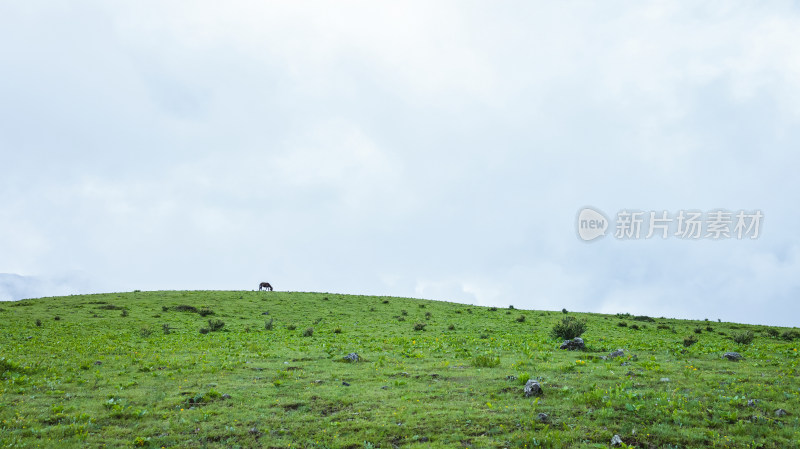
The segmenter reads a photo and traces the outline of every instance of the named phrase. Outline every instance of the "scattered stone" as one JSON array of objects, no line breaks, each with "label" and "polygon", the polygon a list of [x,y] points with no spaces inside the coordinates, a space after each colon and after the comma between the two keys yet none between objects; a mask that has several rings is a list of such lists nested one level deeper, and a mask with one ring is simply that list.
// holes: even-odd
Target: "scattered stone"
[{"label": "scattered stone", "polygon": [[670,382],[670,378],[666,377],[664,377],[660,379],[660,382]]},{"label": "scattered stone", "polygon": [[624,354],[624,350],[620,349],[617,350],[612,352],[607,356],[608,359],[612,359],[618,357],[624,357],[625,353]]},{"label": "scattered stone", "polygon": [[270,315],[270,312],[268,311],[264,312],[260,315]]},{"label": "scattered stone", "polygon": [[611,441],[611,445],[612,447],[621,446],[623,443],[620,436],[615,434],[612,438]]},{"label": "scattered stone", "polygon": [[318,384],[318,385],[323,383],[323,380],[314,380],[313,382],[314,384]]},{"label": "scattered stone", "polygon": [[630,362],[623,362],[619,365],[622,366],[629,366],[630,364]]},{"label": "scattered stone", "polygon": [[94,362],[94,365],[102,365],[102,362],[101,361],[98,361]]},{"label": "scattered stone", "polygon": [[257,438],[263,434],[255,427],[253,427],[249,429],[249,434],[256,436],[256,438]]},{"label": "scattered stone", "polygon": [[537,416],[537,420],[542,423],[548,423],[549,421],[549,416],[545,413],[539,413]]},{"label": "scattered stone", "polygon": [[723,354],[723,357],[726,358],[731,361],[738,361],[742,359],[743,358],[741,354],[737,352],[727,352]]},{"label": "scattered stone", "polygon": [[530,379],[532,380],[528,380],[524,387],[524,393],[525,397],[536,396],[540,396],[544,393],[540,385],[537,381]]},{"label": "scattered stone", "polygon": [[358,362],[360,359],[359,355],[356,353],[349,353],[348,355],[344,356],[344,360],[350,362]]},{"label": "scattered stone", "polygon": [[427,437],[422,437],[418,440],[421,442],[428,442],[429,440],[429,438]]},{"label": "scattered stone", "polygon": [[759,401],[758,399],[751,399],[747,401],[747,406],[751,407],[755,407],[756,405]]},{"label": "scattered stone", "polygon": [[635,376],[638,375],[634,372],[630,370],[626,373],[626,376]]},{"label": "scattered stone", "polygon": [[788,412],[783,409],[777,409],[775,412],[775,416],[778,417],[782,417],[788,415]]},{"label": "scattered stone", "polygon": [[517,380],[517,376],[511,375],[509,375],[504,378],[508,381],[513,381]]},{"label": "scattered stone", "polygon": [[344,381],[342,383],[343,386],[350,386],[350,384],[348,382]]},{"label": "scattered stone", "polygon": [[581,350],[585,349],[585,345],[583,339],[579,337],[577,337],[571,340],[564,340],[563,344],[560,347],[560,349],[573,350]]},{"label": "scattered stone", "polygon": [[387,390],[390,388],[387,386],[382,386],[381,389],[383,390]]},{"label": "scattered stone", "polygon": [[231,395],[230,395],[226,393],[227,394],[224,394],[220,397],[224,400],[231,399]]}]

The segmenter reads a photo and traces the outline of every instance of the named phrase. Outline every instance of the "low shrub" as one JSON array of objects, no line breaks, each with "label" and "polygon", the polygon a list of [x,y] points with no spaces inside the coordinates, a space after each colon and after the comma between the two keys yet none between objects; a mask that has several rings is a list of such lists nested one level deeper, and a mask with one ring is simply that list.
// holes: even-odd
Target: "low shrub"
[{"label": "low shrub", "polygon": [[448,327],[448,330],[455,330],[455,326],[452,324],[451,323]]},{"label": "low shrub", "polygon": [[690,336],[684,338],[683,343],[684,347],[689,347],[698,342],[698,338],[694,335],[690,335]]},{"label": "low shrub", "polygon": [[314,331],[313,327],[309,327],[303,332],[303,336],[305,337],[309,337],[313,336]]},{"label": "low shrub", "polygon": [[417,331],[424,331],[427,324],[423,323],[416,323],[414,326],[414,330]]},{"label": "low shrub", "polygon": [[215,332],[221,330],[225,325],[225,323],[221,320],[218,319],[214,320],[208,320],[209,325],[209,329],[213,332]]},{"label": "low shrub", "polygon": [[500,358],[489,354],[479,355],[473,358],[472,362],[473,366],[478,367],[484,367],[488,368],[500,366]]},{"label": "low shrub", "polygon": [[209,308],[206,307],[202,307],[197,313],[204,317],[211,315],[214,315],[214,311]]},{"label": "low shrub", "polygon": [[646,322],[654,322],[656,321],[652,318],[648,316],[635,316],[634,315],[633,320],[637,321]]},{"label": "low shrub", "polygon": [[296,330],[296,325],[291,324],[286,326],[287,330],[292,331]]},{"label": "low shrub", "polygon": [[738,344],[742,344],[746,345],[752,343],[754,336],[753,332],[749,331],[744,332],[732,334],[731,338],[734,342]]},{"label": "low shrub", "polygon": [[558,338],[564,340],[569,340],[581,336],[585,331],[587,326],[585,320],[579,320],[572,316],[568,316],[563,318],[560,322],[553,326],[551,333],[552,338]]},{"label": "low shrub", "polygon": [[788,330],[781,333],[781,338],[784,340],[789,341],[793,341],[799,338],[800,338],[800,333],[796,330]]},{"label": "low shrub", "polygon": [[617,323],[618,327],[626,327],[628,326],[627,322],[621,321]]},{"label": "low shrub", "polygon": [[516,318],[516,321],[522,323],[526,321],[526,317],[525,315],[521,315]]},{"label": "low shrub", "polygon": [[265,321],[265,330],[269,331],[273,330],[273,326],[274,318],[272,318],[268,321]]}]

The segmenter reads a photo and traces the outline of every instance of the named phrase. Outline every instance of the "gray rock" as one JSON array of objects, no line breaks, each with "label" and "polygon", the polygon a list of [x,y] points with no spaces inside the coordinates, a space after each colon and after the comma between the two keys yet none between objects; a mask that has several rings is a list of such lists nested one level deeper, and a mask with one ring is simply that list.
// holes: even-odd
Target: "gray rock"
[{"label": "gray rock", "polygon": [[224,400],[231,399],[231,395],[230,395],[226,393],[227,394],[224,394],[220,397]]},{"label": "gray rock", "polygon": [[608,359],[612,359],[618,357],[624,357],[625,353],[624,354],[624,350],[620,349],[617,350],[612,352],[607,356]]},{"label": "gray rock", "polygon": [[545,413],[539,413],[537,416],[537,420],[540,422],[544,423],[548,423],[549,421],[549,416]]},{"label": "gray rock", "polygon": [[544,393],[540,385],[537,381],[531,379],[527,381],[524,387],[524,393],[525,397],[536,396],[540,396]]},{"label": "gray rock", "polygon": [[517,380],[517,376],[512,375],[508,375],[507,377],[506,375],[506,380],[509,381],[513,381]]},{"label": "gray rock", "polygon": [[670,378],[666,377],[664,377],[660,379],[660,382],[670,382]]},{"label": "gray rock", "polygon": [[727,352],[723,354],[723,357],[731,361],[738,361],[742,359],[743,358],[741,354],[737,352]]},{"label": "gray rock", "polygon": [[783,409],[777,409],[775,412],[775,416],[778,417],[782,417],[788,415],[788,412]]},{"label": "gray rock", "polygon": [[618,435],[614,435],[611,440],[611,445],[612,447],[621,446],[623,442],[622,441],[620,436]]},{"label": "gray rock", "polygon": [[747,406],[751,407],[755,407],[756,405],[759,401],[758,399],[751,399],[747,401]]},{"label": "gray rock", "polygon": [[573,350],[581,350],[585,349],[585,345],[583,339],[579,337],[577,337],[571,340],[564,340],[563,344],[560,347],[560,349]]},{"label": "gray rock", "polygon": [[344,360],[348,361],[349,362],[358,362],[360,359],[359,355],[356,353],[349,353],[348,355],[344,356]]},{"label": "gray rock", "polygon": [[629,366],[630,364],[630,362],[623,362],[619,365],[622,366]]}]

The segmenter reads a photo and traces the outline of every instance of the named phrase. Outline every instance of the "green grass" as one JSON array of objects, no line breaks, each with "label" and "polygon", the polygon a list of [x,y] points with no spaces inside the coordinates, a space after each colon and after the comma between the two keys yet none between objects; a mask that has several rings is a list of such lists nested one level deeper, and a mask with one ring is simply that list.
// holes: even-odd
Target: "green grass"
[{"label": "green grass", "polygon": [[[309,293],[204,291],[200,292],[141,292],[34,299],[0,304],[0,447],[395,448],[456,448],[607,447],[615,433],[630,447],[650,448],[705,447],[780,448],[797,447],[800,440],[800,387],[797,330],[726,323],[672,320],[568,312],[585,323],[586,352],[561,351],[551,329],[564,318],[564,313],[518,310],[513,313],[452,303],[410,299]],[[522,389],[527,379],[539,380],[544,396],[525,399]],[[734,363],[721,357],[725,351],[739,351],[745,359]],[[625,357],[606,360],[600,357],[624,347]],[[731,338],[752,332],[753,340],[742,345]],[[640,322],[638,330],[619,325],[621,318]],[[361,357],[357,363],[348,363],[342,358],[353,351]],[[691,336],[698,341],[687,348],[683,340]],[[776,417],[778,408],[789,411],[788,416]],[[536,418],[539,412],[549,415],[545,422]],[[200,334],[212,325],[216,331]]]}]

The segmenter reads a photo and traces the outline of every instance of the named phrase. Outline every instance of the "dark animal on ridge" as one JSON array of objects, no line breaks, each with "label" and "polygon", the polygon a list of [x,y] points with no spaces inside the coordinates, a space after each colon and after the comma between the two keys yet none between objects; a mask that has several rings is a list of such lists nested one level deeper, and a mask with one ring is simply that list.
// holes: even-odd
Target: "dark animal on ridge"
[{"label": "dark animal on ridge", "polygon": [[263,290],[262,289],[270,291],[273,291],[273,289],[271,285],[267,282],[261,282],[259,285],[259,291]]}]

